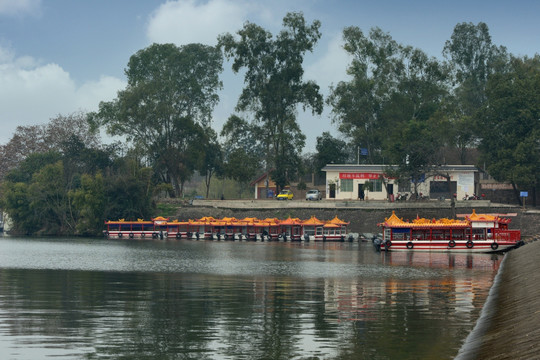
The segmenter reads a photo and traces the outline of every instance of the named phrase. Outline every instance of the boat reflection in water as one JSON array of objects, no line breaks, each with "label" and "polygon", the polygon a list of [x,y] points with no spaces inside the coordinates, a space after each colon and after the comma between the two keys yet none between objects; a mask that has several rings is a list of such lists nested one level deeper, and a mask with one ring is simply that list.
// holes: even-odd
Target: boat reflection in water
[{"label": "boat reflection in water", "polygon": [[418,266],[427,266],[435,268],[439,268],[458,269],[462,268],[473,269],[480,269],[485,270],[490,269],[498,271],[501,262],[503,257],[499,254],[485,254],[430,252],[382,252],[382,262],[387,265]]},{"label": "boat reflection in water", "polygon": [[[422,252],[389,252],[382,254],[382,262],[388,266],[400,268],[409,271],[413,269],[438,269],[447,274],[433,279],[414,278],[407,282],[402,279],[396,280],[388,278],[385,291],[390,295],[387,306],[396,306],[403,300],[403,296],[408,294],[409,302],[412,302],[414,307],[436,308],[437,299],[443,293],[446,298],[445,307],[462,316],[466,313],[469,320],[473,321],[486,298],[486,294],[493,283],[493,277],[497,273],[504,255],[496,254],[478,254]],[[414,292],[414,299],[410,300],[410,294]]]}]

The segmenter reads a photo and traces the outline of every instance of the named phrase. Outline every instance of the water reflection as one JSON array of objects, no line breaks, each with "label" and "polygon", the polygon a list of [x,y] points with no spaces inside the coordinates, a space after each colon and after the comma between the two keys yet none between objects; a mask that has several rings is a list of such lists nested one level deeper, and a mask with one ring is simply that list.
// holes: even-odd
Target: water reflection
[{"label": "water reflection", "polygon": [[262,359],[302,359],[313,358],[338,359],[452,359],[474,324],[500,262],[500,257],[436,254],[376,253],[366,244],[263,243],[183,241],[161,242],[60,239],[50,240],[0,239],[0,352],[15,358],[97,358]]}]

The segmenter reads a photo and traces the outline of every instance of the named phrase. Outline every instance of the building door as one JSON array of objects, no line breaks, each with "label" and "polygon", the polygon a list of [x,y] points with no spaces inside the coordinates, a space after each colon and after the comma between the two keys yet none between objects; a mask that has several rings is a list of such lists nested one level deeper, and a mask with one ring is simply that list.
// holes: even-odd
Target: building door
[{"label": "building door", "polygon": [[450,181],[450,189],[447,181],[430,181],[430,199],[451,199],[451,196],[457,192],[457,181]]},{"label": "building door", "polygon": [[394,192],[393,189],[393,184],[387,184],[387,191],[388,193],[387,194],[389,198],[391,194],[392,196]]},{"label": "building door", "polygon": [[329,184],[329,198],[333,199],[335,198],[336,186],[335,184]]},{"label": "building door", "polygon": [[358,183],[358,197],[360,200],[364,200],[364,184],[360,183],[359,185]]}]

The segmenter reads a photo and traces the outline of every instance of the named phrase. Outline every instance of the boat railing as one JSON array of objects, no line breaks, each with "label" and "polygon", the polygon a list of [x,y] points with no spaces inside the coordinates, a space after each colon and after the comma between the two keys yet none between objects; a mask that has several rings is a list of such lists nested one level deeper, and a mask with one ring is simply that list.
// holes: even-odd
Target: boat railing
[{"label": "boat railing", "polygon": [[494,239],[500,241],[510,241],[515,242],[520,240],[521,238],[521,231],[519,230],[509,230],[505,229],[503,230],[494,230]]}]

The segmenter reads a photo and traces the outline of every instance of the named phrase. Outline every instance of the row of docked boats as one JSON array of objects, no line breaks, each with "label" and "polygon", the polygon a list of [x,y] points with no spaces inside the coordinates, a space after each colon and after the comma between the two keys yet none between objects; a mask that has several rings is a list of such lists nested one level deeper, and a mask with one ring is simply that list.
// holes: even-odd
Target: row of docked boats
[{"label": "row of docked boats", "polygon": [[155,239],[163,239],[167,238],[180,239],[244,240],[251,240],[270,241],[274,240],[291,241],[338,241],[353,240],[353,235],[348,233],[348,223],[336,217],[328,221],[320,220],[313,216],[309,219],[305,220],[290,217],[285,220],[274,218],[261,219],[250,217],[239,219],[232,217],[226,217],[218,219],[211,217],[205,217],[198,219],[185,221],[173,220],[162,217],[157,217],[149,221],[141,219],[134,221],[127,221],[123,219],[116,221],[106,221],[104,233],[108,238]]},{"label": "row of docked boats", "polygon": [[428,251],[451,252],[480,252],[485,253],[506,251],[524,244],[520,230],[511,230],[508,226],[511,220],[508,216],[517,214],[478,214],[474,211],[470,214],[459,215],[460,219],[435,219],[417,218],[411,221],[400,218],[393,212],[391,216],[378,225],[382,228],[382,236],[372,240],[377,250],[392,251]]},{"label": "row of docked boats", "polygon": [[[349,223],[336,217],[326,222],[313,216],[309,219],[289,218],[285,220],[274,218],[261,219],[250,217],[239,219],[232,217],[219,218],[205,217],[194,220],[182,221],[161,217],[157,217],[149,221],[141,219],[134,221],[119,220],[105,222],[106,229],[104,233],[108,238],[153,239],[163,239],[167,238],[182,239],[240,240],[271,241],[275,240],[288,241],[354,241],[358,235],[348,232]],[[478,214],[474,211],[470,214],[461,214],[459,219],[429,219],[417,217],[411,221],[400,218],[393,212],[391,216],[377,226],[382,227],[382,233],[372,239],[376,249],[386,251],[459,252],[502,252],[524,244],[520,230],[511,230],[508,226],[511,221],[507,216],[516,214]]]}]

